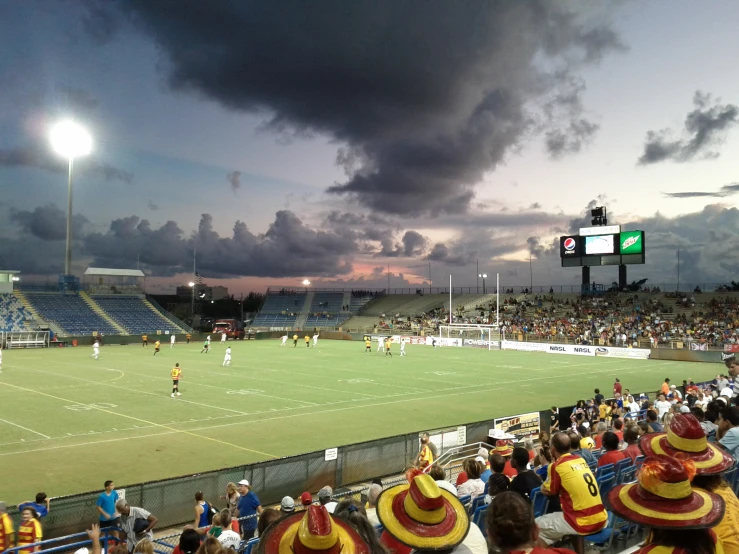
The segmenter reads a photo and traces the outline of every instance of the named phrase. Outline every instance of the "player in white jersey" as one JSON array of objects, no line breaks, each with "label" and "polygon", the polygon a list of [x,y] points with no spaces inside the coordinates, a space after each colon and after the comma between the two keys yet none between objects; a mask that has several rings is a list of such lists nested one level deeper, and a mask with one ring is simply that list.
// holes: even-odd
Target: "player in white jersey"
[{"label": "player in white jersey", "polygon": [[406,341],[402,339],[401,338],[400,349],[400,356],[405,356],[407,355],[405,351]]},{"label": "player in white jersey", "polygon": [[0,374],[2,371],[2,345],[0,345]]},{"label": "player in white jersey", "polygon": [[230,366],[231,360],[231,348],[230,346],[226,348],[224,357],[223,366],[223,367],[228,366]]},{"label": "player in white jersey", "polygon": [[225,332],[222,332],[221,335],[221,343],[225,343],[227,339],[227,336]]},{"label": "player in white jersey", "polygon": [[317,343],[319,336],[319,335],[317,332],[313,335],[312,340],[313,338],[313,345],[314,349],[317,345]]},{"label": "player in white jersey", "polygon": [[99,342],[96,340],[93,345],[92,347],[93,349],[93,353],[91,357],[92,357],[97,360],[99,356]]},{"label": "player in white jersey", "polygon": [[175,344],[176,340],[176,336],[173,334],[172,333],[170,340],[170,348],[174,348],[173,347]]},{"label": "player in white jersey", "polygon": [[378,337],[378,347],[376,352],[382,352],[384,349],[384,344],[385,340],[384,337]]},{"label": "player in white jersey", "polygon": [[288,339],[288,335],[287,334],[281,337],[281,346],[285,346]]}]

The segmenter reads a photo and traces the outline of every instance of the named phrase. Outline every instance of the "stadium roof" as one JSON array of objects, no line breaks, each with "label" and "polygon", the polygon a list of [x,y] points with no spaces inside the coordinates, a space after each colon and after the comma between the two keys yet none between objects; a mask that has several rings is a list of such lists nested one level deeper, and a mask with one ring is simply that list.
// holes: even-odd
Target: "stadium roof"
[{"label": "stadium roof", "polygon": [[127,269],[94,268],[90,267],[85,270],[85,275],[104,276],[134,277],[145,277],[145,274],[141,270]]},{"label": "stadium roof", "polygon": [[16,274],[21,272],[18,270],[10,270],[0,269],[0,274]]}]

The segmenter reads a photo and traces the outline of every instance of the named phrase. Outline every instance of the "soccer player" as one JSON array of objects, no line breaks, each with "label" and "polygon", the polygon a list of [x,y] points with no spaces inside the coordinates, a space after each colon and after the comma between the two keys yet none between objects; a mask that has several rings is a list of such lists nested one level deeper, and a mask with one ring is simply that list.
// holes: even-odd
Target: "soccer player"
[{"label": "soccer player", "polygon": [[144,347],[148,346],[148,337],[146,333],[145,332],[142,336],[142,347]]},{"label": "soccer player", "polygon": [[171,371],[171,376],[173,381],[173,385],[171,397],[181,396],[181,394],[178,387],[181,374],[182,371],[178,364],[180,363],[176,363],[175,367]]},{"label": "soccer player", "polygon": [[[43,537],[41,524],[38,520],[36,511],[31,507],[26,507],[22,509],[21,516],[22,520],[19,526],[17,538],[19,547],[34,544],[42,541]],[[19,554],[27,554],[39,550],[38,548],[29,548],[22,550],[18,550]]]},{"label": "soccer player", "polygon": [[207,353],[209,352],[210,342],[207,338],[206,340],[201,351],[201,353]]},{"label": "soccer player", "polygon": [[312,340],[313,338],[313,347],[315,348],[317,345],[317,343],[319,336],[318,332],[317,332],[313,335]]},{"label": "soccer player", "polygon": [[285,346],[288,339],[288,335],[286,333],[285,335],[281,337],[281,346]]},{"label": "soccer player", "polygon": [[367,336],[365,338],[365,354],[367,353],[371,353],[372,349],[371,341],[371,337]]},{"label": "soccer player", "polygon": [[401,338],[400,349],[400,356],[405,356],[407,355],[405,351],[406,341],[402,339]]},{"label": "soccer player", "polygon": [[227,339],[227,336],[225,332],[222,332],[221,335],[221,343],[225,343]]},{"label": "soccer player", "polygon": [[223,364],[222,363],[223,367],[228,366],[230,366],[231,360],[231,346],[227,347],[225,352]]},{"label": "soccer player", "polygon": [[310,348],[310,336],[306,335],[304,338],[306,346],[306,347]]},{"label": "soccer player", "polygon": [[297,334],[294,334],[293,337],[294,349],[297,345],[298,339],[299,338]]},{"label": "soccer player", "polygon": [[390,337],[388,337],[385,342],[385,347],[386,349],[385,354],[386,356],[389,355],[392,357],[391,347],[392,341]]},{"label": "soccer player", "polygon": [[191,339],[191,335],[192,334],[188,333],[186,335],[186,343],[189,344],[190,344]]},{"label": "soccer player", "polygon": [[175,334],[172,334],[170,340],[170,348],[174,348],[173,347],[175,344],[176,338]]},{"label": "soccer player", "polygon": [[154,345],[154,355],[156,355],[160,350],[160,346],[161,344],[159,340],[157,340]]},{"label": "soccer player", "polygon": [[376,351],[377,353],[382,352],[384,348],[384,344],[385,340],[384,337],[378,337],[378,347]]},{"label": "soccer player", "polygon": [[92,357],[96,360],[98,359],[99,355],[99,343],[97,339],[96,339],[92,347],[93,349],[93,353],[91,357]]}]

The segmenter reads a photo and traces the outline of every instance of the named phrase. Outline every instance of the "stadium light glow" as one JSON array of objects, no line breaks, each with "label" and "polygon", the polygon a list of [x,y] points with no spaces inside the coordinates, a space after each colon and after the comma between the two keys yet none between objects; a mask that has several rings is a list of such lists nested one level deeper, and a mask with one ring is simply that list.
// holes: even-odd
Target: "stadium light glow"
[{"label": "stadium light glow", "polygon": [[312,283],[307,279],[306,279],[302,281],[302,283],[304,286],[308,286]]},{"label": "stadium light glow", "polygon": [[190,287],[194,287],[195,285],[195,283],[193,282],[189,282],[188,285]]},{"label": "stadium light glow", "polygon": [[92,150],[92,138],[88,131],[83,127],[71,120],[63,120],[50,127],[49,137],[52,149],[58,154],[68,159],[68,188],[66,234],[65,269],[65,275],[71,275],[72,251],[72,188],[74,159],[83,156],[89,155]]},{"label": "stadium light glow", "polygon": [[483,273],[478,275],[483,281],[483,294],[486,294],[486,280],[488,276],[486,273]]},{"label": "stadium light glow", "polygon": [[20,281],[20,277],[14,276],[13,278],[12,276],[12,281],[16,282]]}]

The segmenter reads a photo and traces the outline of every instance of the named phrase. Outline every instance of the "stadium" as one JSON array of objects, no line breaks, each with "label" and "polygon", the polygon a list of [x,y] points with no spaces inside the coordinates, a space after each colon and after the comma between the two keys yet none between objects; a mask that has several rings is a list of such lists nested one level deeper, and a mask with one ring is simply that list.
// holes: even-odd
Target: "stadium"
[{"label": "stadium", "polygon": [[[715,163],[721,179],[733,178],[719,153],[739,116],[736,106],[698,89],[680,132],[648,130],[641,153],[624,162],[620,128],[576,164],[565,160],[590,147],[600,129],[634,126],[606,91],[631,89],[598,71],[600,62],[641,42],[634,22],[604,9],[558,3],[505,5],[389,4],[342,4],[326,11],[281,1],[273,5],[115,4],[84,2],[65,9],[33,2],[8,11],[5,45],[28,44],[28,52],[9,49],[8,98],[0,98],[0,182],[9,184],[0,211],[0,553],[99,554],[559,554],[612,553],[739,554],[739,328],[734,196],[739,184],[654,194],[658,176],[686,188],[697,174],[656,173],[656,164]],[[583,105],[586,78],[595,80],[603,122]],[[720,197],[721,201],[689,212],[666,202]],[[539,141],[547,159],[525,152],[525,144]],[[638,64],[614,67],[639,81]],[[727,5],[715,25],[731,20],[736,8]],[[597,171],[606,191],[590,194]],[[679,86],[666,69],[662,89]]]}]

